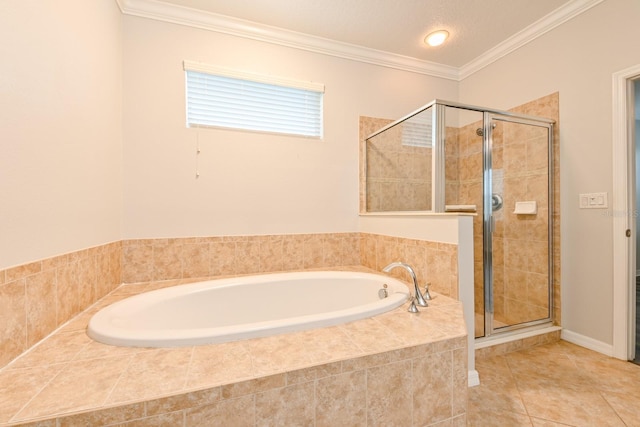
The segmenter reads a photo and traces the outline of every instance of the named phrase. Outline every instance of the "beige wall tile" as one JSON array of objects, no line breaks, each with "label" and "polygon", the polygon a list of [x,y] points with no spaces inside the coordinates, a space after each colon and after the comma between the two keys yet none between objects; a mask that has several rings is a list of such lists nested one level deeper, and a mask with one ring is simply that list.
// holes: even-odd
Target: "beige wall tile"
[{"label": "beige wall tile", "polygon": [[306,235],[304,239],[303,248],[303,268],[319,268],[324,267],[324,244],[322,236],[318,235]]},{"label": "beige wall tile", "polygon": [[236,242],[221,242],[210,243],[209,255],[210,253],[210,265],[209,270],[212,275],[227,275],[236,274],[236,266],[235,262],[236,252]]},{"label": "beige wall tile", "polygon": [[366,372],[362,370],[328,377],[322,379],[317,382],[316,397],[316,414],[315,425],[318,427],[332,427],[337,425],[350,426],[366,426]]},{"label": "beige wall tile", "polygon": [[38,273],[42,271],[42,262],[39,261],[31,263],[18,266],[5,270],[5,282],[11,282],[19,280],[28,276],[34,274]]},{"label": "beige wall tile", "polygon": [[80,282],[79,266],[77,262],[72,262],[56,269],[56,302],[57,306],[56,310],[58,317],[58,324],[62,323],[67,319],[71,318],[80,312],[82,308],[80,295],[82,286]]},{"label": "beige wall tile", "polygon": [[153,280],[178,279],[182,277],[183,244],[179,239],[158,239],[153,245]]},{"label": "beige wall tile", "polygon": [[284,240],[282,236],[264,236],[260,241],[260,272],[269,272],[282,271],[284,270],[283,241]]},{"label": "beige wall tile", "polygon": [[236,274],[249,274],[258,273],[261,271],[260,264],[262,254],[261,253],[261,247],[259,239],[250,239],[246,241],[236,242],[235,265]]},{"label": "beige wall tile", "polygon": [[412,402],[410,397],[412,393],[412,378],[411,361],[407,360],[367,369],[367,426],[401,426],[412,425]]},{"label": "beige wall tile", "polygon": [[433,354],[414,360],[412,368],[413,380],[413,387],[414,423],[423,425],[451,418],[453,414],[453,369],[451,352]]},{"label": "beige wall tile", "polygon": [[27,335],[26,302],[25,279],[20,279],[0,285],[0,326],[0,362],[0,366],[4,366],[27,349]]},{"label": "beige wall tile", "polygon": [[[118,423],[124,423],[129,420],[141,418],[145,416],[145,403],[135,403],[130,405],[124,405],[117,408],[91,412],[60,418],[57,427],[78,427],[95,426],[110,425]],[[125,424],[129,426],[137,421]]]},{"label": "beige wall tile", "polygon": [[282,264],[284,270],[295,270],[303,268],[304,262],[304,237],[301,235],[285,235],[283,238],[283,260]]},{"label": "beige wall tile", "polygon": [[222,400],[213,404],[202,406],[185,411],[185,427],[233,426],[242,427],[251,427],[255,426],[255,397],[251,395],[233,399]]},{"label": "beige wall tile", "polygon": [[182,278],[194,278],[211,276],[209,266],[210,255],[209,253],[210,245],[207,243],[188,243],[183,246],[183,263]]},{"label": "beige wall tile", "polygon": [[155,416],[142,418],[117,425],[116,427],[162,427],[166,426],[177,427],[182,427],[184,422],[184,413],[181,411]]},{"label": "beige wall tile", "polygon": [[83,310],[97,300],[95,293],[98,273],[97,274],[97,269],[95,256],[87,256],[78,260],[78,278],[79,282],[78,291],[78,297],[79,311]]},{"label": "beige wall tile", "polygon": [[145,402],[145,412],[147,416],[159,415],[159,414],[175,412],[181,410],[195,408],[212,404],[221,400],[221,389],[218,387],[214,387],[182,394],[178,394],[173,396],[157,399]]},{"label": "beige wall tile", "polygon": [[286,380],[286,374],[278,374],[276,375],[265,376],[251,380],[238,382],[232,384],[226,385],[222,387],[222,396],[224,399],[228,399],[262,392],[271,389],[285,386]]},{"label": "beige wall tile", "polygon": [[27,343],[29,347],[33,346],[39,341],[46,336],[58,326],[56,310],[57,305],[53,303],[56,299],[56,275],[55,270],[47,270],[26,278],[26,299],[27,321]]},{"label": "beige wall tile", "polygon": [[142,240],[140,241],[132,240],[134,241],[124,241],[122,251],[122,282],[127,283],[133,283],[153,280],[153,248],[151,242]]},{"label": "beige wall tile", "polygon": [[255,426],[309,425],[313,425],[315,416],[314,405],[309,403],[314,402],[315,396],[314,382],[308,382],[271,390],[261,393],[256,394],[255,399]]},{"label": "beige wall tile", "polygon": [[286,384],[291,385],[306,382],[342,373],[342,362],[333,362],[317,366],[286,372]]}]

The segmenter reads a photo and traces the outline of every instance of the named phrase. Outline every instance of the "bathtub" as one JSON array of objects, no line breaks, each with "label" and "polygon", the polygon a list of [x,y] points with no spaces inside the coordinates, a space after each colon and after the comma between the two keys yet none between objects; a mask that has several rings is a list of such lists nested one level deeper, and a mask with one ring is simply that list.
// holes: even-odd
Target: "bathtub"
[{"label": "bathtub", "polygon": [[171,287],[139,294],[114,303],[98,311],[89,321],[86,333],[94,340],[108,345],[143,347],[175,347],[227,342],[334,325],[369,317],[389,311],[403,304],[408,298],[409,293],[406,285],[398,280],[379,274],[339,271],[313,271],[269,274],[212,280]]}]

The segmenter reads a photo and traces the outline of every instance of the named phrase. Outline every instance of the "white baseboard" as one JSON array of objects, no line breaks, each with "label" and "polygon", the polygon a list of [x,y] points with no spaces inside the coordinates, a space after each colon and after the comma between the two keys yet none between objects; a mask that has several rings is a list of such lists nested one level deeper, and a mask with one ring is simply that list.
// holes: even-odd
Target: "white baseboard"
[{"label": "white baseboard", "polygon": [[566,329],[562,329],[561,334],[561,339],[580,346],[603,354],[609,356],[613,356],[613,345],[605,343],[583,335],[570,331]]},{"label": "white baseboard", "polygon": [[469,370],[468,373],[468,387],[472,387],[476,386],[480,384],[480,380],[478,371],[476,370]]}]

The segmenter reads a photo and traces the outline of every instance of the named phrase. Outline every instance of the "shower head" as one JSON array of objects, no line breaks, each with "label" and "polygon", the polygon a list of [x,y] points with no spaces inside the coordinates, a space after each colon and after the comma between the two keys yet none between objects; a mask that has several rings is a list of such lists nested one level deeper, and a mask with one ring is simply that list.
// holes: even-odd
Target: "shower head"
[{"label": "shower head", "polygon": [[477,128],[476,131],[476,135],[479,136],[483,136],[484,134],[484,132],[482,128]]}]

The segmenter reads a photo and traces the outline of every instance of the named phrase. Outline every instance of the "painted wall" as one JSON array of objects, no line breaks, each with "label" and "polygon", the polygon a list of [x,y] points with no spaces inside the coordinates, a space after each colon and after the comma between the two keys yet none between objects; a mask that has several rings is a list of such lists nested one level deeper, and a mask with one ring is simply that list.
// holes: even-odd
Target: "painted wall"
[{"label": "painted wall", "polygon": [[[207,31],[130,16],[124,16],[124,239],[141,238],[334,232],[349,232],[358,230],[358,121],[360,115],[397,118],[435,98],[457,99],[458,82],[380,67]],[[250,72],[323,83],[326,88],[324,103],[324,140],[313,140],[293,137],[210,129],[199,130],[185,128],[183,60],[192,60]],[[199,141],[201,153],[196,159],[196,148]]]},{"label": "painted wall", "polygon": [[557,91],[560,99],[560,139],[562,275],[562,326],[573,332],[608,345],[612,345],[612,217],[602,209],[581,210],[578,206],[578,193],[605,192],[612,195],[612,73],[640,63],[640,52],[637,48],[640,32],[637,22],[640,12],[640,3],[635,0],[607,0],[500,60],[462,81],[460,85],[460,101],[502,109],[506,109]]},{"label": "painted wall", "polygon": [[120,240],[122,195],[121,162],[121,14],[114,0],[66,0],[63,6],[57,0],[5,0],[0,3],[0,55],[3,64],[0,77],[0,269],[113,241]]}]

